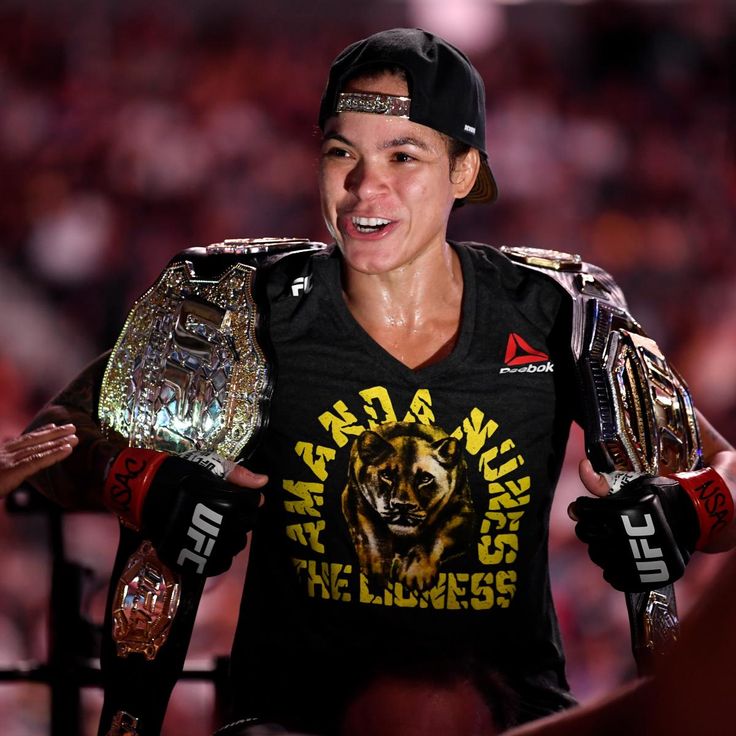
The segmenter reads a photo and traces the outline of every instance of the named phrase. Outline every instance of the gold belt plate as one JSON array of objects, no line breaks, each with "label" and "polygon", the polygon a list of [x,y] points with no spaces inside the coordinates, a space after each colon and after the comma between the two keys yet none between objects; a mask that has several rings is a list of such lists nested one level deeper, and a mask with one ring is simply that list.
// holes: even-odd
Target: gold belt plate
[{"label": "gold belt plate", "polygon": [[700,458],[700,443],[695,412],[689,392],[684,382],[668,363],[655,341],[648,337],[623,329],[611,333],[608,358],[608,377],[613,397],[616,430],[616,436],[607,444],[617,469],[660,475],[695,468]]},{"label": "gold belt plate", "polygon": [[270,379],[267,361],[256,337],[257,314],[253,294],[254,267],[241,263],[231,266],[218,281],[196,280],[190,263],[184,262],[169,266],[157,281],[134,305],[110,357],[101,387],[99,415],[103,429],[115,431],[128,439],[131,446],[158,450],[177,454],[192,449],[213,451],[229,459],[236,459],[262,424],[261,403]]},{"label": "gold belt plate", "polygon": [[142,653],[149,661],[154,659],[160,647],[166,640],[180,601],[180,586],[178,576],[160,561],[150,542],[144,541],[129,559],[118,581],[113,601],[113,638],[116,642],[119,657],[133,652]]}]

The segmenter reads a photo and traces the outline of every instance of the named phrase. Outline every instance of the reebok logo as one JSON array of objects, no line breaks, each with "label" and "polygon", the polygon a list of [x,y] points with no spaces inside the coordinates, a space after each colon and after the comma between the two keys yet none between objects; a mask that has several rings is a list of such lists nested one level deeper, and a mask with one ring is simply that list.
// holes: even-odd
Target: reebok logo
[{"label": "reebok logo", "polygon": [[505,367],[501,368],[499,373],[550,373],[554,371],[554,364],[549,360],[549,356],[545,353],[532,347],[518,333],[510,333],[508,340],[504,359]]}]

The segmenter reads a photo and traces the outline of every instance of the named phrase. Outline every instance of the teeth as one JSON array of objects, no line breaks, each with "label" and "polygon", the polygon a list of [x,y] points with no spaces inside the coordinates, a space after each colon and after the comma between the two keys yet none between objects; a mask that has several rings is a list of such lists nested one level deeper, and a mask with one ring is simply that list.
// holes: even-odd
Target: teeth
[{"label": "teeth", "polygon": [[354,226],[361,228],[375,228],[384,226],[390,223],[391,221],[383,218],[367,217],[353,217],[352,219]]}]

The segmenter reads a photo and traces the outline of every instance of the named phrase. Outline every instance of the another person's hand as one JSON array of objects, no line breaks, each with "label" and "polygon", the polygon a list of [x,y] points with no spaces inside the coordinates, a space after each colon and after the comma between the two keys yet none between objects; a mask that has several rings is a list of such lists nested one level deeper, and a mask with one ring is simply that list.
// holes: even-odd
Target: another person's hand
[{"label": "another person's hand", "polygon": [[681,577],[694,550],[706,548],[714,535],[728,524],[733,515],[733,506],[729,508],[730,494],[719,475],[710,468],[694,473],[685,473],[664,477],[640,476],[627,483],[616,494],[610,494],[607,479],[594,471],[589,461],[585,460],[580,465],[580,477],[586,487],[597,498],[581,497],[568,507],[571,518],[576,521],[576,535],[587,544],[590,558],[603,569],[603,577],[616,589],[629,592],[651,590],[673,582]]},{"label": "another person's hand", "polygon": [[26,433],[18,437],[0,442],[0,498],[7,495],[33,474],[54,464],[68,457],[79,441],[75,433],[76,429],[73,424],[61,425],[49,424]]},{"label": "another person's hand", "polygon": [[162,560],[173,568],[207,576],[220,574],[229,568],[233,559],[246,545],[248,532],[253,528],[262,496],[259,490],[267,481],[267,477],[253,473],[212,453],[190,453],[181,457],[155,451],[127,448],[116,457],[109,471],[105,487],[105,502],[124,522],[137,529],[152,542]]}]

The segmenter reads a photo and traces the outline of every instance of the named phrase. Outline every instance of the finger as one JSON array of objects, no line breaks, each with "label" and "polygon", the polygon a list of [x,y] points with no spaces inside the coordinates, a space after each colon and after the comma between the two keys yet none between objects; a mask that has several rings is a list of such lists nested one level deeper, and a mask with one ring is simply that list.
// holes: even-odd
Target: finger
[{"label": "finger", "polygon": [[41,457],[47,454],[68,446],[72,448],[77,445],[79,441],[75,434],[70,437],[63,437],[49,441],[35,443],[31,445],[27,445],[9,454],[14,462],[23,462]]},{"label": "finger", "polygon": [[606,504],[602,506],[599,499],[585,496],[580,496],[568,506],[568,515],[573,521],[580,522],[584,522],[588,527],[594,524],[599,524],[607,518],[609,513]]},{"label": "finger", "polygon": [[263,487],[268,481],[268,476],[263,474],[256,473],[240,465],[235,465],[227,477],[228,481],[240,486],[254,489]]},{"label": "finger", "polygon": [[73,445],[69,443],[61,441],[51,443],[47,443],[32,449],[35,451],[26,453],[24,457],[20,457],[16,456],[16,467],[22,467],[25,473],[27,468],[32,472],[47,467],[70,454],[73,449]]},{"label": "finger", "polygon": [[53,422],[37,427],[29,432],[23,434],[29,434],[57,428],[56,423]]},{"label": "finger", "polygon": [[581,481],[587,490],[595,496],[602,497],[608,495],[610,490],[608,482],[604,476],[595,471],[590,461],[587,458],[582,460],[579,465],[579,474]]},{"label": "finger", "polygon": [[610,532],[606,524],[591,523],[586,521],[586,522],[576,524],[575,531],[576,536],[582,541],[588,544],[599,542],[607,542],[610,538]]},{"label": "finger", "polygon": [[256,473],[225,458],[216,453],[198,450],[191,450],[181,454],[180,457],[203,467],[214,474],[236,485],[251,488],[260,488],[268,482],[268,476]]},{"label": "finger", "polygon": [[6,451],[11,452],[30,446],[38,445],[44,442],[69,438],[75,434],[77,428],[72,424],[67,424],[59,426],[52,423],[23,434],[5,443],[5,447]]},{"label": "finger", "polygon": [[73,446],[69,444],[63,444],[30,455],[20,460],[15,459],[10,467],[3,462],[3,467],[0,468],[0,499],[16,488],[25,480],[35,473],[48,467],[66,458],[73,450]]},{"label": "finger", "polygon": [[38,454],[29,465],[33,472],[49,467],[69,456],[73,450],[73,445],[67,443],[56,448],[45,451]]},{"label": "finger", "polygon": [[601,505],[598,498],[592,498],[588,496],[580,496],[570,505],[574,507],[574,512],[577,518],[596,518],[602,515],[606,516],[610,507],[607,501]]},{"label": "finger", "polygon": [[567,514],[570,519],[575,522],[580,521],[576,512],[576,502],[571,502],[567,508]]}]

